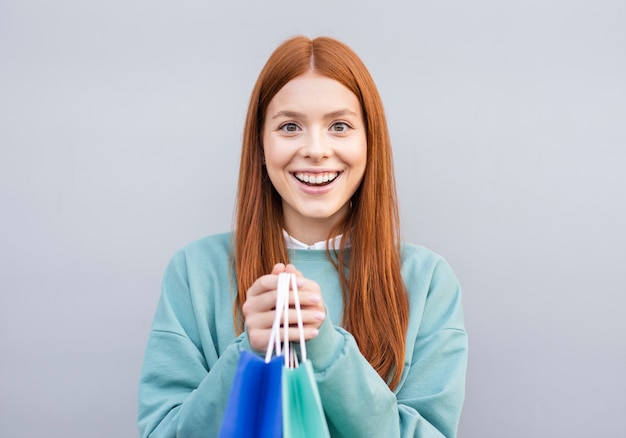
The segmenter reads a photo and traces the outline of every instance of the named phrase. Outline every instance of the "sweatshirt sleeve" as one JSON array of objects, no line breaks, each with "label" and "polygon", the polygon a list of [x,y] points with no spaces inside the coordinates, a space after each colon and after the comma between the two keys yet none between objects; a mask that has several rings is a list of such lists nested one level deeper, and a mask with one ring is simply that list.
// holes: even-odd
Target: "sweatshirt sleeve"
[{"label": "sweatshirt sleeve", "polygon": [[425,287],[426,293],[423,299],[411,298],[411,320],[409,330],[409,342],[403,375],[396,392],[392,392],[384,381],[361,354],[354,339],[348,332],[325,321],[321,328],[318,337],[307,342],[307,351],[315,371],[321,398],[332,437],[378,436],[390,437],[455,438],[464,397],[467,354],[467,337],[464,327],[459,284],[446,262],[442,261],[434,266],[430,278]]},{"label": "sweatshirt sleeve", "polygon": [[[217,436],[231,384],[240,354],[240,345],[246,334],[238,338],[226,348],[219,358],[215,346],[201,338],[191,297],[184,255],[179,253],[173,259],[167,269],[164,277],[161,296],[148,340],[139,386],[138,424],[141,437],[208,437]],[[214,361],[209,365],[208,360]]]}]

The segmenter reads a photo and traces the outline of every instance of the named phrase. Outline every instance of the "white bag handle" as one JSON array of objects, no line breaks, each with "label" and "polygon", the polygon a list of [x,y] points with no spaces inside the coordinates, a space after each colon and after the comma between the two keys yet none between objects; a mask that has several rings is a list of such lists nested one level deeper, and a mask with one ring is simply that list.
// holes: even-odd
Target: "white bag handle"
[{"label": "white bag handle", "polygon": [[273,352],[275,351],[277,355],[281,355],[280,331],[280,322],[286,304],[288,308],[288,282],[286,288],[283,284],[287,279],[279,275],[276,300],[275,315],[270,336],[266,350],[265,362],[269,363],[271,360]]},{"label": "white bag handle", "polygon": [[[294,298],[294,303],[300,340],[300,345],[301,361],[303,362],[307,360],[306,346],[303,325],[302,314],[297,284],[297,278],[295,274],[282,272],[278,276],[275,315],[266,351],[265,362],[269,363],[274,352],[278,355],[284,354],[285,366],[290,368],[294,368],[298,366],[298,358],[288,340],[289,316],[289,293],[290,287],[293,292]],[[284,332],[282,352],[280,338],[281,318],[283,318],[283,328]]]},{"label": "white bag handle", "polygon": [[[282,311],[284,336],[283,337],[283,353],[286,367],[293,368],[298,367],[298,358],[288,340],[289,318],[289,293],[290,285],[294,296],[294,305],[296,313],[298,332],[299,330],[301,361],[306,361],[307,357],[301,307],[297,284],[297,278],[295,274],[291,273],[280,273],[278,276],[277,291],[276,314],[270,340],[270,344],[274,341],[274,337],[279,337],[278,332],[278,327],[275,334],[275,328],[279,323]],[[268,360],[266,355],[266,363]],[[280,347],[276,349],[279,351]]]},{"label": "white bag handle", "polygon": [[294,296],[294,301],[297,318],[297,322],[299,333],[300,341],[300,345],[301,361],[303,362],[307,360],[306,346],[303,325],[302,315],[298,289],[297,284],[297,279],[295,274],[291,274],[291,280],[292,288]]},{"label": "white bag handle", "polygon": [[284,363],[285,367],[290,368],[292,367],[293,355],[293,351],[290,347],[290,344],[288,339],[289,319],[289,279],[290,274],[284,273],[280,273],[279,276],[278,287],[282,288],[285,299],[283,303],[283,345]]}]

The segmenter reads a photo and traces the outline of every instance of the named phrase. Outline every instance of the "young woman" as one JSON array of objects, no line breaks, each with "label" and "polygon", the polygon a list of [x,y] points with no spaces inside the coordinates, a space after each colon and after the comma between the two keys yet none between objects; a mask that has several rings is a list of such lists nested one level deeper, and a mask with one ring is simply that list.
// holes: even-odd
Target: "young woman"
[{"label": "young woman", "polygon": [[[278,272],[297,273],[309,355],[332,437],[455,437],[464,396],[467,347],[458,282],[445,260],[427,249],[400,241],[396,196],[390,142],[380,97],[366,68],[352,50],[334,39],[295,37],[278,47],[262,70],[252,94],[245,127],[239,181],[235,232],[211,236],[190,244],[174,256],[165,273],[161,297],[150,334],[139,389],[139,426],[142,437],[212,437],[218,434],[241,350],[264,352],[273,319]],[[291,332],[289,338],[297,343],[297,332]]]}]

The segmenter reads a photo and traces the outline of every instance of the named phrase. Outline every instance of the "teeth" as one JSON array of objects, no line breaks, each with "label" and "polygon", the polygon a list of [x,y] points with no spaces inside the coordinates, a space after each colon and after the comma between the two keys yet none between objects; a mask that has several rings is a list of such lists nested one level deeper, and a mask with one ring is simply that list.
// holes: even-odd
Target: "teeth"
[{"label": "teeth", "polygon": [[338,172],[324,172],[326,173],[318,174],[295,173],[295,177],[299,180],[305,183],[310,184],[315,184],[317,185],[325,183],[331,182],[336,179],[339,174]]}]

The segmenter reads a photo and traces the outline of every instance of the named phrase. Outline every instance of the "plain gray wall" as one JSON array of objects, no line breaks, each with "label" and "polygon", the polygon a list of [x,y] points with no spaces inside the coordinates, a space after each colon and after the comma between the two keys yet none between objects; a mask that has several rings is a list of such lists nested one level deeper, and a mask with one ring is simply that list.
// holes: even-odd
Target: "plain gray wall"
[{"label": "plain gray wall", "polygon": [[143,352],[166,263],[177,249],[194,239],[231,228],[243,120],[252,85],[268,55],[282,40],[295,34],[336,36],[351,45],[368,65],[384,100],[392,136],[405,238],[440,252],[451,262],[461,281],[471,347],[466,400],[459,433],[460,437],[623,437],[626,385],[626,228],[626,4],[623,0],[463,1],[394,2],[318,1],[305,6],[293,1],[240,2],[108,0],[100,2],[0,0],[0,437],[136,437],[136,390]]}]

